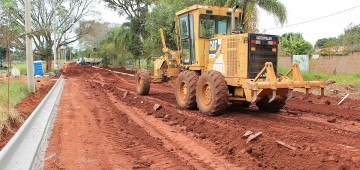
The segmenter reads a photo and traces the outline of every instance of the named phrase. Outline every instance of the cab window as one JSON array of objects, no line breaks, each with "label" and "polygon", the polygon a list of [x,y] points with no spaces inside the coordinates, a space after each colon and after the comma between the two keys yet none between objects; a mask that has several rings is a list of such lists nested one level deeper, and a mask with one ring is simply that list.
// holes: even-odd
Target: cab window
[{"label": "cab window", "polygon": [[195,54],[195,45],[194,34],[193,15],[191,14],[186,14],[179,17],[180,26],[180,30],[182,51],[181,57],[184,64],[190,64],[195,62],[196,61]]},{"label": "cab window", "polygon": [[188,17],[185,17],[188,15],[180,17],[180,26],[181,38],[184,39],[189,37],[189,28],[188,21]]},{"label": "cab window", "polygon": [[230,33],[230,29],[231,17],[229,16],[223,16],[207,15],[204,14],[200,15],[200,26],[199,31],[201,39],[202,38],[210,38],[214,36],[216,34],[228,34]]}]

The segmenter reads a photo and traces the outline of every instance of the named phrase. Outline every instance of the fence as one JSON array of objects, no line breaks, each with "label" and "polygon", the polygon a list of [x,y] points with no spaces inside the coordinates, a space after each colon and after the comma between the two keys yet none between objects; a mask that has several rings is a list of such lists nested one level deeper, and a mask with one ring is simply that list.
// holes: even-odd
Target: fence
[{"label": "fence", "polygon": [[[310,71],[317,72],[322,72],[330,74],[346,74],[359,73],[360,71],[360,52],[355,54],[344,56],[322,56],[318,58],[320,59],[311,59],[309,69],[310,67]],[[278,67],[285,68],[287,68],[291,67],[292,62],[290,56],[279,56],[278,59]]]}]

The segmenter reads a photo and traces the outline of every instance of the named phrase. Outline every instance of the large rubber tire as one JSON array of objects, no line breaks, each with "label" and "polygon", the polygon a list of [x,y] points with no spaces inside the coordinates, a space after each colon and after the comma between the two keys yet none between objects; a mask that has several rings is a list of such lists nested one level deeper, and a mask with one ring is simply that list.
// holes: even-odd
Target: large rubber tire
[{"label": "large rubber tire", "polygon": [[225,110],[228,104],[228,95],[229,97],[228,87],[224,77],[221,73],[217,71],[211,70],[212,71],[207,71],[199,77],[199,78],[196,89],[196,97],[199,110],[203,113],[211,116],[220,115],[221,111]]},{"label": "large rubber tire", "polygon": [[176,80],[175,90],[175,94],[178,105],[182,108],[187,109],[196,109],[197,104],[196,101],[196,84],[198,80],[198,77],[194,71],[190,71],[186,70],[186,71],[181,72]]},{"label": "large rubber tire", "polygon": [[277,112],[285,105],[286,99],[283,98],[278,96],[273,102],[269,103],[269,99],[268,97],[264,97],[266,98],[259,100],[261,101],[256,102],[256,104],[259,109],[260,110],[266,112],[275,113]]},{"label": "large rubber tire", "polygon": [[150,75],[149,71],[145,69],[141,69],[136,72],[135,80],[136,90],[137,94],[142,95],[147,95],[149,93],[150,89],[151,78]]}]

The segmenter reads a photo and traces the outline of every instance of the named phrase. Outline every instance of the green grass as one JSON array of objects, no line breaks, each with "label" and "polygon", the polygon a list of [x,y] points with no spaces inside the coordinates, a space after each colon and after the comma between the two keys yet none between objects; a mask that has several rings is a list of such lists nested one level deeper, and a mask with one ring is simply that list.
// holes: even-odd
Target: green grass
[{"label": "green grass", "polygon": [[[360,88],[360,73],[355,73],[348,75],[334,75],[318,72],[302,72],[302,73],[304,80],[308,81],[311,80],[334,80],[338,83],[344,84],[348,84],[358,88]],[[282,68],[278,68],[278,70],[281,74],[285,74],[287,70],[287,69]]]},{"label": "green grass", "polygon": [[21,74],[25,75],[27,72],[27,67],[26,63],[20,63],[18,64],[12,64],[12,67],[14,67],[20,70],[20,74]]},{"label": "green grass", "polygon": [[27,85],[28,84],[15,81],[11,81],[9,89],[10,93],[10,106],[8,109],[8,98],[9,100],[7,82],[4,80],[0,80],[0,139],[6,134],[10,132],[12,132],[11,125],[14,124],[18,124],[23,122],[24,120],[20,113],[16,112],[15,105],[19,103],[28,93]]},{"label": "green grass", "polygon": [[[28,88],[26,83],[16,82],[12,81],[14,82],[10,82],[10,103],[13,107],[14,106],[20,102],[28,93]],[[0,94],[1,100],[0,98],[0,103],[7,103],[8,99],[8,88],[7,83],[1,83],[0,88]]]}]

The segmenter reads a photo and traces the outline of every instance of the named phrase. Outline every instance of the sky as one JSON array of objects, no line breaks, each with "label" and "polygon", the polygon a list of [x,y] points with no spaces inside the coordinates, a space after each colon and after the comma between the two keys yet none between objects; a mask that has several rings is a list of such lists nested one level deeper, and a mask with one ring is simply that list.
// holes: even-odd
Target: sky
[{"label": "sky", "polygon": [[116,12],[111,9],[110,10],[107,6],[106,8],[106,3],[102,1],[101,0],[98,6],[98,9],[100,13],[101,17],[100,15],[102,21],[105,22],[113,23],[117,24],[121,24],[126,21],[126,17],[122,16],[121,16]]},{"label": "sky", "polygon": [[[259,27],[261,33],[280,35],[290,32],[298,32],[302,33],[305,39],[314,45],[318,39],[332,37],[336,37],[343,33],[345,28],[349,26],[351,23],[355,25],[360,24],[360,0],[344,0],[340,1],[330,0],[303,0],[299,1],[289,0],[280,0],[285,6],[287,10],[288,20],[281,29],[276,27],[281,27],[281,25],[275,21],[273,17],[263,10],[260,9],[259,14],[260,14]],[[101,2],[98,6],[101,14],[102,21],[113,23],[123,23],[126,19],[125,17],[121,17],[115,12],[110,9],[106,8],[105,3]],[[291,25],[319,18],[349,9],[358,6],[357,8],[322,19],[307,23],[294,26],[286,27],[287,25]],[[277,28],[275,29],[268,29],[270,28]]]}]

